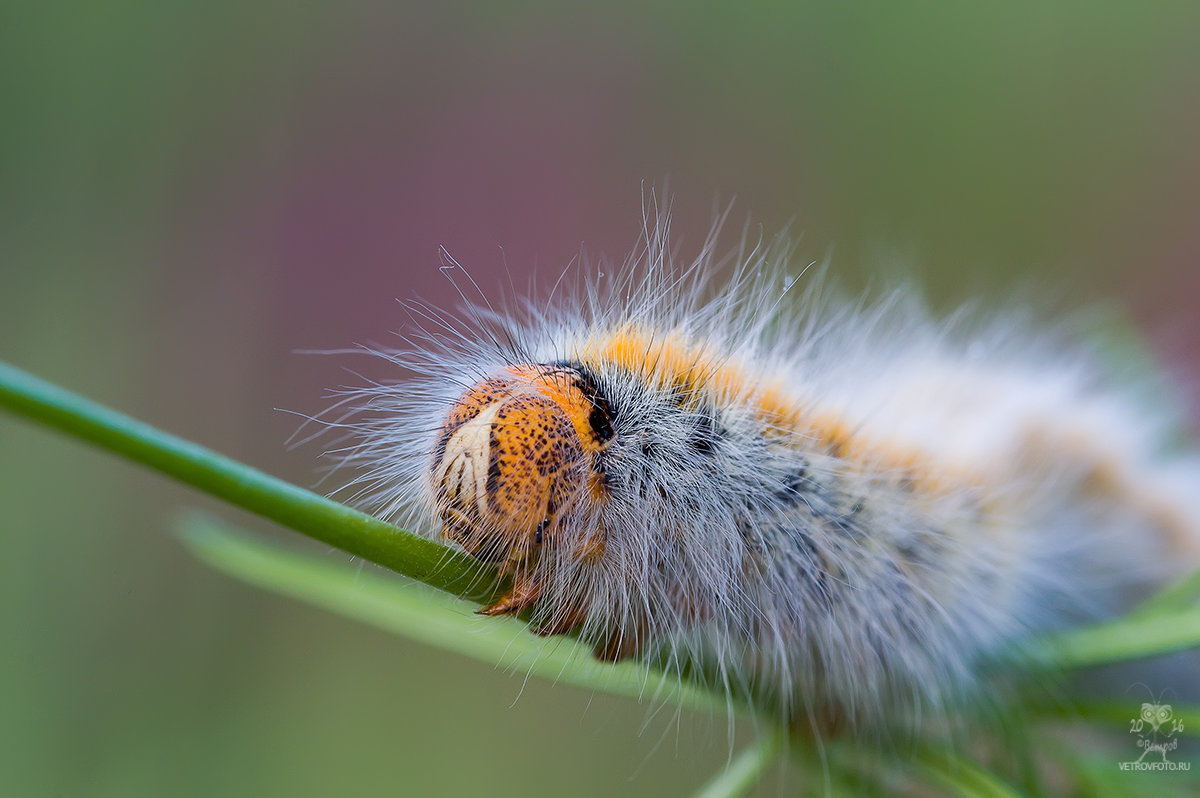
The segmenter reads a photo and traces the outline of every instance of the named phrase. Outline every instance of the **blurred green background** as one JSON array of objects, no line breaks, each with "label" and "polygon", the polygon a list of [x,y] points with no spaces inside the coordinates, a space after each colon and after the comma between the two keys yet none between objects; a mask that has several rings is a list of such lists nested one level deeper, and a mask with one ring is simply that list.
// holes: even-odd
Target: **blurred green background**
[{"label": "blurred green background", "polygon": [[[537,272],[555,274],[580,248],[619,256],[635,241],[644,179],[676,195],[676,234],[698,245],[716,203],[737,197],[734,220],[749,216],[770,232],[791,221],[805,262],[832,252],[834,271],[852,289],[878,273],[915,272],[940,304],[1014,286],[1044,288],[1072,304],[1112,301],[1129,310],[1186,387],[1200,378],[1200,4],[1182,3],[852,4],[607,4],[167,3],[6,3],[0,11],[0,358],[304,486],[318,482],[320,446],[284,448],[299,421],[276,408],[316,413],[359,362],[295,353],[385,338],[406,321],[395,297],[454,304],[450,286],[438,275],[436,246],[444,243],[490,293]],[[0,414],[0,685],[0,778],[8,795],[640,794],[685,794],[726,762],[729,747],[723,718],[648,718],[644,705],[511,676],[243,586],[193,561],[169,533],[180,509],[199,506],[289,542],[292,537],[135,468]]]}]

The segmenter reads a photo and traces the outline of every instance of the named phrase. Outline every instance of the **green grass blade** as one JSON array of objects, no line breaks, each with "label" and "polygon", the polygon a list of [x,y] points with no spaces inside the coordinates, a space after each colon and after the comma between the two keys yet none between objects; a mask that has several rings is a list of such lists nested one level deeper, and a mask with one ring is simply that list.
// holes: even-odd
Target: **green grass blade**
[{"label": "green grass blade", "polygon": [[443,590],[481,602],[493,600],[498,594],[495,571],[457,552],[407,532],[327,498],[288,483],[191,442],[169,434],[65,390],[0,361],[0,407],[131,460],[313,538]]},{"label": "green grass blade", "polygon": [[221,571],[265,589],[289,596],[438,648],[470,657],[504,670],[653,702],[671,702],[708,713],[727,714],[731,704],[714,694],[636,663],[609,664],[595,659],[588,648],[570,637],[540,638],[529,632],[523,622],[512,618],[487,618],[475,615],[473,605],[419,585],[345,563],[266,544],[205,517],[190,517],[184,521],[183,539],[199,558]]},{"label": "green grass blade", "polygon": [[725,770],[717,774],[695,794],[695,798],[736,798],[744,795],[760,781],[768,768],[776,761],[783,746],[783,735],[781,731],[765,733],[753,744],[736,757]]},{"label": "green grass blade", "polygon": [[1200,605],[1200,569],[1193,573],[1166,587],[1135,608],[1127,617],[1147,617],[1164,611],[1179,610]]},{"label": "green grass blade", "polygon": [[1200,646],[1200,606],[1180,609],[1157,611],[1151,614],[1139,614],[1103,624],[1072,629],[1041,641],[1030,649],[1029,653],[1035,663],[1056,668],[1079,668],[1132,659],[1144,658]]}]

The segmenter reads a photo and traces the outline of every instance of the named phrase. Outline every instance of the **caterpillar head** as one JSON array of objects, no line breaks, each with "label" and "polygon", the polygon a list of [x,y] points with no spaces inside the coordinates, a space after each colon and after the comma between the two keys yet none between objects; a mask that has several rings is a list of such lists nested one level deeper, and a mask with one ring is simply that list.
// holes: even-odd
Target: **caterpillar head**
[{"label": "caterpillar head", "polygon": [[607,408],[585,373],[571,364],[515,365],[472,386],[455,402],[444,421],[429,471],[436,507],[443,524],[443,535],[483,561],[502,563],[502,570],[511,571],[535,556],[543,545],[554,545],[563,538],[564,522],[585,495],[602,501],[605,486],[596,460],[614,436]]}]

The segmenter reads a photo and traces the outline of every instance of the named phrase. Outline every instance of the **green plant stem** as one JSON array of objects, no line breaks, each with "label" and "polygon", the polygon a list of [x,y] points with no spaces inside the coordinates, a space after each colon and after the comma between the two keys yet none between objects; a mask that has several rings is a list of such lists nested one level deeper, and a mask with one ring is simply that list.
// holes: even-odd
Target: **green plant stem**
[{"label": "green plant stem", "polygon": [[0,406],[31,420],[83,440],[327,544],[430,585],[474,601],[486,602],[494,599],[499,590],[495,571],[447,548],[233,460],[201,446],[162,431],[65,390],[0,361]]}]

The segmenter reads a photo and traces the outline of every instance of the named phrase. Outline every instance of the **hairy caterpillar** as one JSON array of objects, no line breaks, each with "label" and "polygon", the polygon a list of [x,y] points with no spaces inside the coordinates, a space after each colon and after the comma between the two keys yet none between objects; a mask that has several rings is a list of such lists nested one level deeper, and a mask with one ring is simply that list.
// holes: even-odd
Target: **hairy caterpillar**
[{"label": "hairy caterpillar", "polygon": [[[837,301],[812,277],[800,288],[787,274],[788,247],[782,240],[717,257],[715,231],[692,263],[674,267],[663,222],[648,227],[641,245],[620,269],[587,277],[574,291],[556,285],[550,301],[499,313],[486,302],[469,306],[467,323],[413,304],[426,323],[404,350],[376,352],[419,376],[351,391],[359,413],[344,461],[363,470],[351,488],[377,515],[435,538],[446,539],[512,577],[512,590],[483,614],[529,611],[533,628],[547,635],[577,630],[602,658],[643,657],[669,667],[693,669],[716,686],[746,694],[787,719],[807,716],[828,724],[862,724],[934,713],[982,691],[984,666],[1041,632],[1113,612],[1152,586],[1200,565],[1200,458],[1167,452],[1168,423],[1057,331],[1034,332],[1019,311],[933,320],[907,291],[870,304]],[[717,268],[731,263],[734,277],[718,285]]]}]

